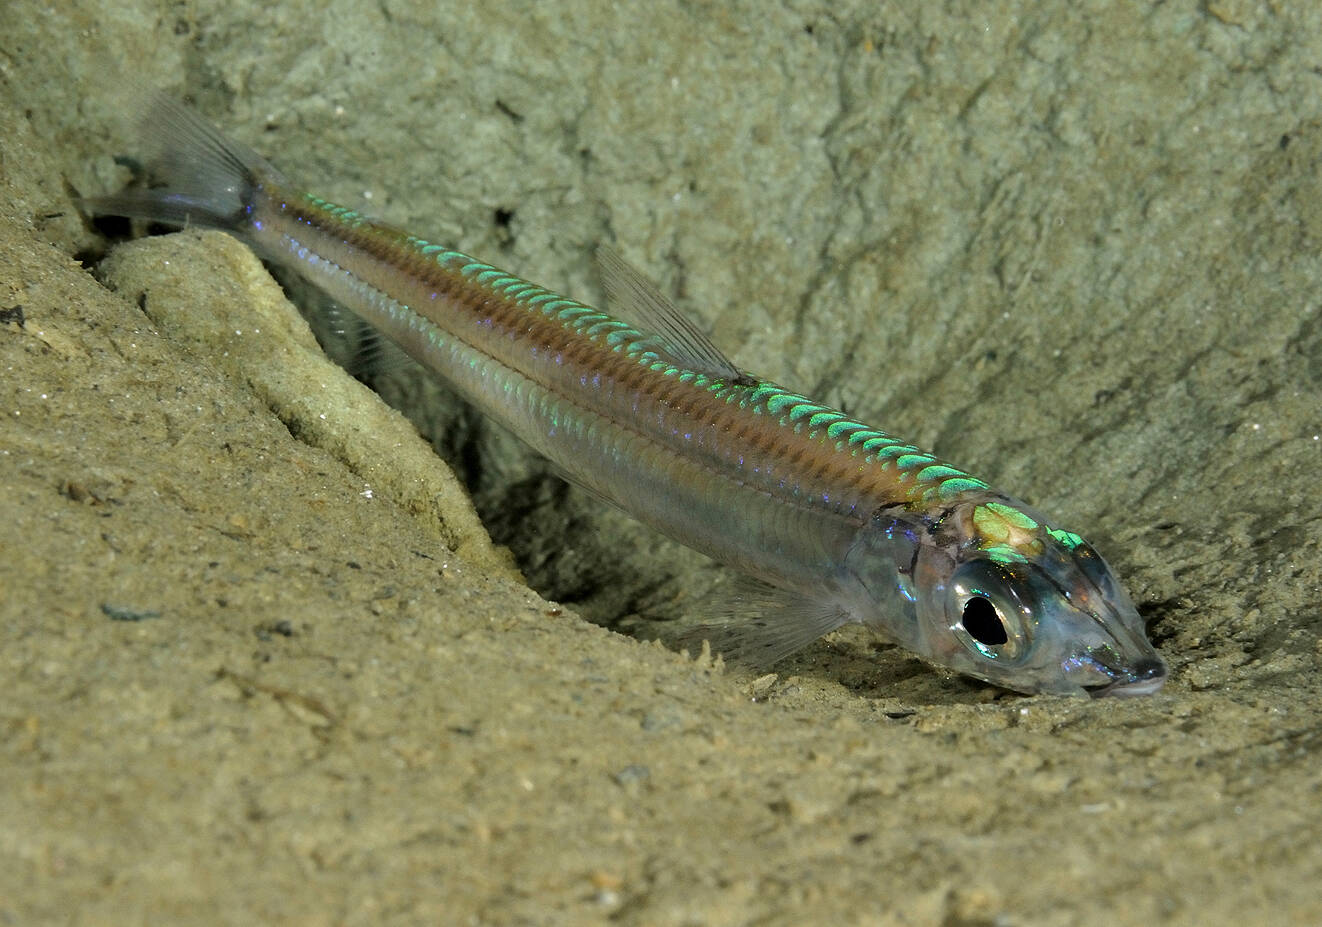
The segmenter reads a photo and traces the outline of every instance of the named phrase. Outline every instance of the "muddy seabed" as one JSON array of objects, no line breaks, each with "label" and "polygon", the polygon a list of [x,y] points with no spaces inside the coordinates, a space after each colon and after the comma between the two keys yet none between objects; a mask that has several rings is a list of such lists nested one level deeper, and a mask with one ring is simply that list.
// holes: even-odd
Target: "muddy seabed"
[{"label": "muddy seabed", "polygon": [[[0,924],[453,923],[1104,925],[1322,923],[1322,685],[1319,681],[1322,396],[1322,8],[1312,4],[875,3],[417,4],[14,3],[0,7],[0,449]],[[436,442],[471,494],[403,417],[324,359],[281,291],[246,250],[224,236],[193,232],[116,247],[79,219],[71,199],[125,183],[134,84],[177,92],[310,187],[592,302],[600,298],[591,249],[610,240],[694,312],[739,362],[936,450],[1093,539],[1128,582],[1174,675],[1161,695],[1128,701],[1024,698],[944,676],[858,632],[841,632],[761,679],[676,653],[652,639],[701,616],[721,572],[557,484],[535,460],[408,371],[390,370],[380,388]]]}]

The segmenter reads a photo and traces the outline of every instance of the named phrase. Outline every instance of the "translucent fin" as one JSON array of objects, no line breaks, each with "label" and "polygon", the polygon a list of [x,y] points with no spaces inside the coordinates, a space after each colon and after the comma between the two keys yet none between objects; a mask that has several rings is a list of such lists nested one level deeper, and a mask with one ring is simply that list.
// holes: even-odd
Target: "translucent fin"
[{"label": "translucent fin", "polygon": [[117,215],[153,220],[168,224],[202,226],[234,231],[243,228],[254,191],[264,183],[281,182],[278,173],[254,151],[229,138],[193,111],[162,93],[151,94],[138,127],[147,150],[148,174],[161,186],[121,191],[115,194],[81,200],[80,207],[90,214]]},{"label": "translucent fin", "polygon": [[300,295],[297,304],[325,353],[352,376],[361,380],[381,374],[413,362],[398,347],[391,353],[392,344],[372,326],[350,311],[324,297],[303,300]]},{"label": "translucent fin", "polygon": [[[421,364],[369,323],[359,321],[360,328],[357,351],[351,361],[345,365],[348,372],[356,378],[375,378],[399,371],[421,368]],[[344,310],[345,317],[356,319],[349,310]]]},{"label": "translucent fin", "polygon": [[610,247],[603,245],[596,250],[596,257],[611,313],[643,332],[654,336],[657,341],[655,349],[677,365],[712,377],[746,385],[755,385],[755,380],[742,372],[707,338],[689,318],[676,307],[645,277]]},{"label": "translucent fin", "polygon": [[775,588],[751,579],[741,578],[729,600],[730,615],[722,621],[700,626],[685,634],[680,641],[692,650],[700,650],[702,640],[709,640],[712,653],[720,653],[727,662],[763,669],[802,649],[821,637],[847,624],[851,619],[847,613],[832,604]]}]

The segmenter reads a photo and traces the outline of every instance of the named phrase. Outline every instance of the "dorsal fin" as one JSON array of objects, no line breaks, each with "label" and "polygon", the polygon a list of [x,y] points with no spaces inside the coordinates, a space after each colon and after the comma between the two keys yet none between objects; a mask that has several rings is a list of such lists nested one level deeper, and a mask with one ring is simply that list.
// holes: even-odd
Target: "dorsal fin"
[{"label": "dorsal fin", "polygon": [[698,328],[695,323],[670,302],[652,283],[609,246],[602,245],[595,251],[610,313],[656,339],[656,351],[675,364],[712,377],[744,385],[754,385],[756,381],[739,370]]}]

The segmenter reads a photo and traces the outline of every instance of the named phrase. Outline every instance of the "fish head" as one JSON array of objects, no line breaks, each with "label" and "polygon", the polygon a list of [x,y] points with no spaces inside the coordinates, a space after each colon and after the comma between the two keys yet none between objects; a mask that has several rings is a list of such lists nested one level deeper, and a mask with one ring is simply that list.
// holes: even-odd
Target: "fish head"
[{"label": "fish head", "polygon": [[1143,620],[1105,560],[1078,535],[1049,527],[1021,504],[1000,495],[983,497],[954,507],[916,536],[917,546],[902,582],[912,603],[906,626],[894,638],[935,664],[1018,692],[1099,697],[1143,695],[1159,690],[1167,675],[1167,666],[1147,638]]}]

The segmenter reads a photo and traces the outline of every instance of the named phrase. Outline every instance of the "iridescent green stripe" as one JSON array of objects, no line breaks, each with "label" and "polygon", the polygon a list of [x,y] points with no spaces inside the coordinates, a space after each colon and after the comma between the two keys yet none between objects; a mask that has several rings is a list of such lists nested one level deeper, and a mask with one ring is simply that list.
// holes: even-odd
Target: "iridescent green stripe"
[{"label": "iridescent green stripe", "polygon": [[359,227],[371,221],[356,211],[310,194],[304,194],[304,200],[325,213],[337,221],[353,227]]},{"label": "iridescent green stripe", "polygon": [[987,484],[958,469],[942,463],[917,448],[806,397],[766,382],[743,387],[674,364],[654,350],[654,337],[602,311],[560,295],[459,252],[410,236],[406,243],[418,253],[546,318],[551,318],[570,331],[630,357],[653,372],[702,388],[755,414],[773,416],[782,427],[834,444],[835,451],[863,459],[863,464],[897,470],[900,482],[911,483],[906,494],[915,502],[949,501],[964,493],[987,489]]}]

